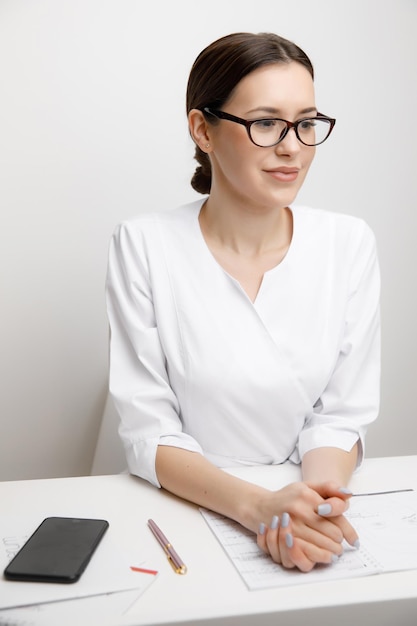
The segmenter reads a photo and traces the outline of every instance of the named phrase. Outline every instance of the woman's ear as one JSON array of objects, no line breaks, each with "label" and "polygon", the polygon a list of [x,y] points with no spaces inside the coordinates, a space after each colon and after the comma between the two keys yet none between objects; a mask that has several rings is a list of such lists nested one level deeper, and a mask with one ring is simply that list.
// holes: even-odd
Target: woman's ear
[{"label": "woman's ear", "polygon": [[210,137],[209,126],[202,112],[197,109],[191,109],[188,115],[188,119],[189,129],[192,139],[201,150],[206,153],[210,151]]}]

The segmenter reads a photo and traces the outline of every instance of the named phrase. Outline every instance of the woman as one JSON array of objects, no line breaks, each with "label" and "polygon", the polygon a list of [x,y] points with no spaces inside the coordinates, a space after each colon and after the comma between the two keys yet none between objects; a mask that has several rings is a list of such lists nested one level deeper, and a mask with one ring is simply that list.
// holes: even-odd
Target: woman
[{"label": "woman", "polygon": [[[111,338],[110,389],[121,418],[120,432],[131,472],[185,499],[228,516],[257,534],[258,543],[278,563],[308,571],[317,563],[329,563],[342,553],[342,540],[357,544],[357,534],[344,516],[350,491],[345,487],[363,455],[366,426],[377,417],[379,388],[379,273],[373,234],[361,219],[292,205],[314,158],[315,146],[327,139],[336,121],[319,113],[315,101],[312,63],[296,44],[272,34],[236,33],[217,40],[200,53],[191,70],[187,91],[187,109],[190,134],[196,146],[197,169],[191,185],[205,197],[189,205],[156,214],[142,214],[118,227],[111,242],[107,288]],[[227,474],[220,467],[253,464],[279,464],[288,460],[301,464],[303,481],[271,492]]]}]

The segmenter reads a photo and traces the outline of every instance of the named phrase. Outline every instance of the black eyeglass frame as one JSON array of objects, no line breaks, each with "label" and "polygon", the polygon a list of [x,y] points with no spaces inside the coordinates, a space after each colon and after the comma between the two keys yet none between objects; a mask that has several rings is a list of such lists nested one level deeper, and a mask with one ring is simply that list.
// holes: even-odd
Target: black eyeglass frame
[{"label": "black eyeglass frame", "polygon": [[[328,139],[336,123],[336,119],[327,116],[323,114],[319,113],[314,117],[306,117],[293,122],[280,118],[260,118],[252,120],[247,120],[233,115],[217,109],[212,109],[208,107],[203,107],[202,112],[213,116],[219,119],[225,119],[245,126],[250,141],[255,145],[263,148],[272,147],[279,144],[287,135],[290,129],[293,127],[297,138],[302,144],[310,147],[314,147],[323,143]],[[251,126],[255,123],[263,121],[274,121],[274,120],[286,123],[286,128],[281,135],[278,141],[268,146],[261,146],[254,141],[251,135]],[[329,131],[325,139],[315,144],[306,144],[300,137],[298,131],[298,126],[308,120],[321,120],[329,122]]]}]

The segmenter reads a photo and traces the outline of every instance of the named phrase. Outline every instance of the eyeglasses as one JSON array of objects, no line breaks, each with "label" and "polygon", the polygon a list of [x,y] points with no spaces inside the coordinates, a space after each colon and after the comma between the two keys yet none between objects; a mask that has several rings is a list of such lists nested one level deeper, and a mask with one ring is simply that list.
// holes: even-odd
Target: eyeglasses
[{"label": "eyeglasses", "polygon": [[337,120],[318,113],[316,117],[303,118],[295,122],[291,122],[283,119],[275,118],[265,118],[253,120],[247,120],[216,109],[211,109],[208,107],[204,107],[203,112],[220,119],[228,120],[245,126],[250,139],[257,147],[271,147],[281,142],[286,136],[291,128],[294,129],[297,139],[303,144],[307,146],[316,146],[324,142],[330,135]]}]

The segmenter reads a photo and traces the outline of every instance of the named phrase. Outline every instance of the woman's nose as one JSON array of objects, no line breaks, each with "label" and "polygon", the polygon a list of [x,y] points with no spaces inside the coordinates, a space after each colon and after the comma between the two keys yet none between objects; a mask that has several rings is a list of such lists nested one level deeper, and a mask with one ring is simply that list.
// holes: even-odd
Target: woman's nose
[{"label": "woman's nose", "polygon": [[300,151],[302,144],[298,139],[295,132],[295,128],[289,128],[285,136],[275,147],[277,153],[282,154],[288,153],[293,154]]}]

